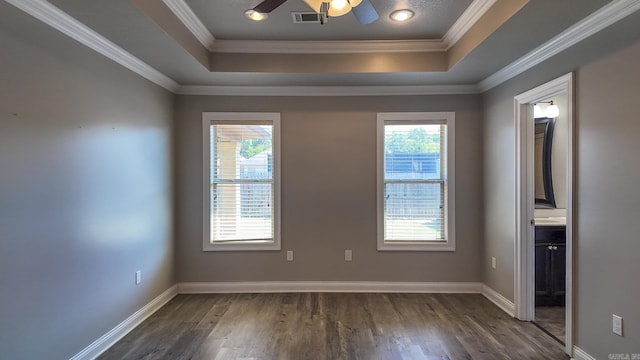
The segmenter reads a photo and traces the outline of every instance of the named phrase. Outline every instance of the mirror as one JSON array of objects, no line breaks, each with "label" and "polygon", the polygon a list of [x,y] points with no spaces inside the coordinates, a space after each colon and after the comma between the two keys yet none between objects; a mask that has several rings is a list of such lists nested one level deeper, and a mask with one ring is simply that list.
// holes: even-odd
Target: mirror
[{"label": "mirror", "polygon": [[555,123],[555,119],[551,118],[535,118],[535,160],[534,164],[535,182],[535,202],[536,208],[556,208],[556,204],[553,190],[551,157],[552,152],[553,132]]}]

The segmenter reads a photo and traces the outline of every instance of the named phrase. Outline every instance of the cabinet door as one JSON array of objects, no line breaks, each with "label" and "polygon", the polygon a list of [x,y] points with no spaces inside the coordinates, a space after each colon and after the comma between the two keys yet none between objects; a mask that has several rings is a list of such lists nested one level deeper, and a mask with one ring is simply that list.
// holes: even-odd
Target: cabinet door
[{"label": "cabinet door", "polygon": [[550,250],[547,248],[551,245],[547,243],[539,243],[535,245],[535,291],[537,298],[537,302],[545,302],[545,300],[539,297],[545,297],[551,294],[551,284],[550,279],[551,267]]},{"label": "cabinet door", "polygon": [[558,244],[553,246],[553,250],[550,251],[552,264],[551,279],[551,295],[557,298],[557,303],[562,306],[564,303],[566,280],[566,244]]}]

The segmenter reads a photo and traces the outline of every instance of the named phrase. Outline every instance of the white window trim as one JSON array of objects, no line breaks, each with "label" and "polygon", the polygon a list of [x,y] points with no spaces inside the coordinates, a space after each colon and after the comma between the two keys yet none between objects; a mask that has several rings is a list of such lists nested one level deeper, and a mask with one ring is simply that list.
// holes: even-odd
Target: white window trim
[{"label": "white window trim", "polygon": [[[281,192],[280,169],[280,113],[236,112],[204,112],[202,125],[203,147],[203,241],[203,251],[250,251],[281,250],[281,229],[280,225],[281,211],[281,201],[280,196]],[[273,122],[272,141],[273,167],[274,195],[274,236],[273,241],[244,241],[240,243],[225,243],[219,244],[211,242],[210,235],[210,133],[211,121],[230,121],[228,122],[249,121],[267,120]]]},{"label": "white window trim", "polygon": [[[378,251],[455,251],[455,142],[455,112],[395,112],[393,113],[377,113],[377,247]],[[434,242],[430,241],[416,242],[396,242],[390,243],[384,241],[384,124],[396,121],[400,124],[410,122],[423,123],[435,120],[441,121],[445,119],[447,127],[447,193],[448,199],[446,220],[447,232],[446,242]]]}]

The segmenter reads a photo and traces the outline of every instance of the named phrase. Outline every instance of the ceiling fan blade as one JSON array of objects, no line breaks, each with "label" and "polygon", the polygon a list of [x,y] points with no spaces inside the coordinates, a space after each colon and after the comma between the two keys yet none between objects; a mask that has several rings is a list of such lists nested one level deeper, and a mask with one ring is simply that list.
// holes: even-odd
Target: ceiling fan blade
[{"label": "ceiling fan blade", "polygon": [[360,4],[352,9],[352,11],[359,23],[364,24],[369,24],[377,20],[379,16],[377,12],[369,0],[363,0]]},{"label": "ceiling fan blade", "polygon": [[253,8],[253,10],[259,13],[269,13],[271,12],[284,3],[287,0],[265,0]]}]

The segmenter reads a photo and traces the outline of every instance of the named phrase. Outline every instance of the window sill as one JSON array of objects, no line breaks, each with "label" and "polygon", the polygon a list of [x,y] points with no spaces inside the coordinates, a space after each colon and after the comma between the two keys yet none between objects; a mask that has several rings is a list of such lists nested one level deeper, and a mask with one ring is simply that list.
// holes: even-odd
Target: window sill
[{"label": "window sill", "polygon": [[451,242],[385,242],[378,245],[377,251],[451,251],[451,252],[455,251],[455,244]]},{"label": "window sill", "polygon": [[203,251],[277,251],[281,250],[280,242],[264,241],[256,241],[252,242],[249,241],[240,243],[236,242],[216,243],[203,243]]}]

